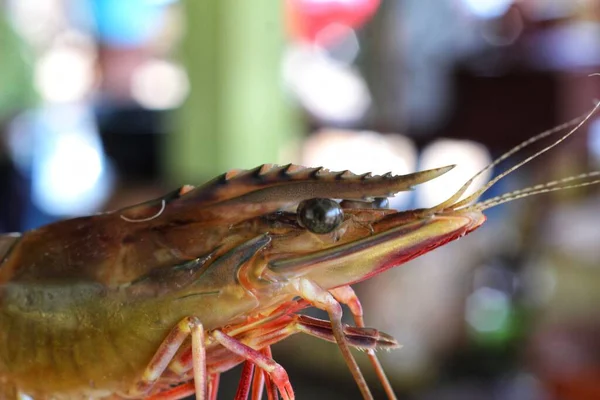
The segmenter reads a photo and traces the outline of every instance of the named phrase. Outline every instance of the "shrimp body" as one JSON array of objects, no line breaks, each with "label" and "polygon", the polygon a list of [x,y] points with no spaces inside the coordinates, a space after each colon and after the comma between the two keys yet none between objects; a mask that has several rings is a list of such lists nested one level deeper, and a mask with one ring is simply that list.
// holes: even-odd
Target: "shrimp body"
[{"label": "shrimp body", "polygon": [[[5,235],[1,246],[5,253],[0,272],[2,298],[0,312],[0,375],[27,394],[36,397],[102,397],[114,394],[128,397],[166,336],[182,319],[192,316],[201,321],[205,332],[245,324],[285,305],[296,306],[297,280],[272,272],[267,266],[269,262],[285,256],[311,253],[353,240],[364,231],[363,222],[348,214],[343,234],[314,235],[279,209],[297,204],[312,194],[286,194],[287,186],[317,183],[320,191],[333,196],[337,186],[356,186],[346,190],[360,198],[369,193],[360,187],[372,185],[376,194],[382,195],[443,173],[447,168],[404,177],[366,178],[355,176],[347,182],[335,181],[335,174],[294,166],[280,167],[265,166],[235,177],[224,177],[195,189],[184,188],[159,199],[112,213],[61,221],[21,235]],[[217,371],[244,360],[240,356],[223,357],[223,348],[214,345],[207,353],[208,368]],[[383,210],[356,210],[356,216],[371,214],[377,219],[393,211]],[[252,199],[260,189],[265,191],[270,202]],[[245,187],[249,180],[258,180],[257,189]],[[389,346],[398,345],[390,338]],[[296,177],[288,176],[294,169]]]},{"label": "shrimp body", "polygon": [[[260,398],[264,387],[272,398],[278,390],[284,400],[296,398],[284,369],[271,358],[270,346],[300,331],[337,344],[365,400],[373,398],[349,348],[365,349],[390,400],[396,398],[373,349],[399,347],[393,337],[364,326],[362,306],[349,285],[360,282],[472,232],[485,222],[484,209],[532,194],[598,183],[597,179],[571,184],[567,183],[600,175],[593,172],[525,189],[478,203],[471,204],[498,179],[561,142],[591,116],[591,112],[566,135],[501,175],[472,195],[460,199],[477,174],[448,200],[431,208],[403,211],[388,209],[383,199],[439,176],[453,168],[449,166],[405,175],[363,175],[290,165],[283,166],[263,165],[253,170],[228,172],[197,188],[186,186],[158,199],[105,214],[61,221],[25,233],[0,236],[0,382],[4,399],[26,394],[36,399],[87,398],[147,398],[176,399],[195,393],[198,399],[216,399],[219,374],[244,362],[237,399]],[[326,311],[330,320],[318,320],[297,313],[310,305]],[[528,140],[490,165],[487,170],[520,149],[560,130],[554,129]],[[342,303],[349,307],[356,326],[342,325]]]}]

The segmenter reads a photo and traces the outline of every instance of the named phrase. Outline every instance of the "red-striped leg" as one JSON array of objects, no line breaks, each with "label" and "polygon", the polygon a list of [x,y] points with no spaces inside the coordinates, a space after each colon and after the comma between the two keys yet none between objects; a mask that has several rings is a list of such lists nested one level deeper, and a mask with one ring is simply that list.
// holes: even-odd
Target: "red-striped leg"
[{"label": "red-striped leg", "polygon": [[220,375],[219,373],[215,373],[210,375],[209,374],[208,389],[208,400],[217,400],[218,391],[219,387]]},{"label": "red-striped leg", "polygon": [[187,382],[187,383],[180,385],[166,391],[161,392],[155,395],[148,397],[147,400],[175,400],[182,399],[189,396],[193,395],[195,392],[194,382]]},{"label": "red-striped leg", "polygon": [[[252,383],[252,389],[251,400],[261,400],[265,383],[265,379],[269,375],[264,371],[257,371],[254,375]],[[259,351],[266,356],[272,358],[270,351],[270,347],[269,346]]]},{"label": "red-striped leg", "polygon": [[266,385],[267,400],[279,400],[279,396],[276,385],[275,384],[271,378],[265,373]]},{"label": "red-striped leg", "polygon": [[[238,343],[255,349],[273,363],[269,346],[297,333],[302,332],[335,343],[336,339],[331,322],[296,314],[277,313],[266,316],[253,325],[250,329],[233,328],[227,333],[232,340]],[[172,331],[157,353],[165,357],[165,352],[160,349],[165,346],[170,347],[168,354],[177,353],[169,364],[168,368],[160,377],[160,383],[162,387],[173,383],[190,381],[173,389],[169,389],[156,395],[154,399],[172,400],[183,397],[180,393],[190,393],[194,391],[191,381],[195,376],[194,363],[193,341],[185,341],[185,334],[181,335],[181,323]],[[224,357],[230,350],[223,347],[216,347],[214,342],[207,357],[208,369],[211,374],[208,378],[208,400],[216,400],[219,378],[219,373],[227,370],[239,363],[245,358],[252,362],[243,352]],[[378,348],[395,348],[399,346],[392,337],[374,329],[366,328],[361,328],[343,325],[342,330],[347,341],[351,346],[366,350]],[[262,379],[266,382],[268,398],[273,400],[278,398],[277,386],[268,373],[261,370],[254,374],[252,386],[253,399],[260,400],[263,386]],[[211,361],[215,357],[218,362]],[[233,338],[229,333],[236,334]],[[211,340],[215,334],[210,334]],[[177,348],[177,343],[182,343]]]},{"label": "red-striped leg", "polygon": [[[154,385],[171,362],[187,337],[191,336],[192,365],[195,390],[197,400],[205,400],[206,396],[206,355],[204,343],[204,331],[201,323],[196,317],[187,317],[177,324],[171,331],[163,341],[145,370],[140,380],[127,395],[131,397],[141,397],[150,393]],[[173,399],[176,397],[169,397]]]},{"label": "red-striped leg", "polygon": [[258,351],[244,344],[221,331],[216,330],[210,335],[224,347],[230,351],[243,357],[268,373],[270,377],[275,383],[284,400],[293,400],[295,397],[287,374],[283,367],[277,363],[271,358],[264,355]]},{"label": "red-striped leg", "polygon": [[[365,328],[362,304],[353,289],[349,286],[343,286],[329,290],[336,300],[343,304],[347,305],[353,316],[356,326],[360,328]],[[367,355],[384,389],[389,400],[397,400],[397,398],[383,368],[373,349],[367,349]]]},{"label": "red-striped leg", "polygon": [[[267,396],[268,400],[279,400],[279,397],[276,385],[269,375],[265,373],[264,376],[266,386]],[[266,346],[262,351],[265,356],[272,358],[272,354],[271,350],[269,346]]]},{"label": "red-striped leg", "polygon": [[238,389],[234,398],[236,400],[247,400],[250,392],[251,382],[252,384],[253,378],[255,365],[250,361],[246,361],[243,366],[241,374],[240,381],[238,385]]},{"label": "red-striped leg", "polygon": [[[332,330],[332,325],[330,321],[322,320],[304,315],[290,314],[282,314],[273,316],[266,316],[249,330],[241,330],[234,327],[225,333],[246,345],[261,352],[270,358],[269,346],[297,333],[304,333],[333,343],[337,343]],[[361,328],[343,325],[343,332],[350,346],[364,350],[385,348],[389,349],[398,348],[398,343],[390,336],[373,328]],[[168,368],[168,376],[171,382],[184,381],[192,378],[192,365],[191,344],[187,341]],[[240,356],[226,357],[226,349],[213,347],[208,349],[207,358],[208,369],[212,374],[226,371],[243,361]]]},{"label": "red-striped leg", "polygon": [[373,397],[355,359],[350,351],[349,343],[344,334],[344,327],[342,323],[342,308],[339,302],[333,296],[330,292],[322,288],[308,279],[304,278],[300,278],[293,283],[298,295],[305,299],[318,308],[328,312],[331,324],[332,332],[347,364],[365,400],[373,400]]}]

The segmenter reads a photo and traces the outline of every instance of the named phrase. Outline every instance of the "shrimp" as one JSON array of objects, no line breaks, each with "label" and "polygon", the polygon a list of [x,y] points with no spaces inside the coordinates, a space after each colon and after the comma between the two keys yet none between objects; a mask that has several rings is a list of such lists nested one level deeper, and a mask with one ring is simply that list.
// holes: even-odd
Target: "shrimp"
[{"label": "shrimp", "polygon": [[[598,106],[585,116],[531,138],[511,150],[466,182],[452,197],[434,207],[401,211],[388,209],[386,198],[442,175],[454,166],[447,166],[406,175],[356,175],[348,171],[332,172],[322,168],[264,165],[252,170],[228,172],[199,187],[185,186],[158,199],[108,213],[57,222],[22,234],[0,236],[0,378],[2,398],[16,398],[23,393],[36,399],[129,398],[177,399],[194,393],[198,399],[216,399],[220,374],[239,364],[244,364],[236,399],[259,399],[265,389],[270,398],[295,399],[286,370],[271,357],[270,346],[299,332],[337,343],[364,399],[374,398],[349,348],[364,348],[389,399],[396,398],[374,350],[400,347],[395,339],[380,331],[365,327],[362,306],[351,286],[474,231],[484,223],[486,209],[527,196],[600,183],[598,171],[530,187],[479,202],[475,201],[500,179],[565,140],[593,115]],[[502,173],[469,196],[462,197],[475,178],[523,148],[571,127],[565,135]],[[298,313],[309,306],[326,311],[330,319],[321,321]],[[342,306],[348,305],[356,326],[342,324]]]}]

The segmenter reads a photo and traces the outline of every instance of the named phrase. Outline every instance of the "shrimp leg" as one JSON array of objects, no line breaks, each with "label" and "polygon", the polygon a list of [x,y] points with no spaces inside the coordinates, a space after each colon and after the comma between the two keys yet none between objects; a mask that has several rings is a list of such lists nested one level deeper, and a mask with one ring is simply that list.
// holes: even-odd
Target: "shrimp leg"
[{"label": "shrimp leg", "polygon": [[[254,371],[254,366],[251,362],[246,361],[243,368],[240,381],[236,395],[235,400],[247,400],[247,399],[251,389],[251,400],[261,400],[265,385],[265,381],[267,384],[267,396],[269,400],[273,400],[278,399],[277,386],[266,371]],[[269,346],[266,346],[259,351],[268,358],[272,358],[272,354]],[[249,381],[251,377],[253,381]]]},{"label": "shrimp leg", "polygon": [[[329,290],[336,300],[343,304],[347,305],[354,319],[356,326],[363,329],[365,327],[362,304],[353,289],[349,286],[342,286],[337,288]],[[396,400],[397,398],[384,370],[373,349],[367,349],[367,355],[384,389],[389,400]]]},{"label": "shrimp leg", "polygon": [[216,374],[212,374],[209,376],[208,391],[208,400],[217,400],[217,397],[220,379],[220,373],[214,373]]},{"label": "shrimp leg", "polygon": [[[266,378],[268,378],[268,374],[267,374],[262,371],[260,371],[254,375],[252,383],[252,397],[251,395],[252,400],[261,400],[262,398]],[[262,353],[271,358],[270,346],[267,346],[261,350]]]},{"label": "shrimp leg", "polygon": [[[253,380],[255,366],[251,361],[246,361],[242,369],[240,380],[237,391],[234,398],[236,400],[247,400],[248,398]],[[256,374],[261,376],[261,371]]]},{"label": "shrimp leg", "polygon": [[331,293],[316,284],[307,278],[299,278],[292,283],[299,296],[308,301],[316,307],[325,311],[329,314],[333,334],[345,360],[365,400],[373,400],[373,397],[355,359],[350,351],[349,341],[344,334],[344,327],[342,321],[342,308],[340,304]]},{"label": "shrimp leg", "polygon": [[[245,367],[247,374],[242,376],[237,398],[244,399],[252,383],[253,391],[253,398],[258,398],[263,386],[262,374],[266,371],[267,392],[273,397],[277,395],[272,385],[293,395],[291,388],[286,380],[287,374],[271,357],[269,346],[287,337],[300,332],[331,342],[337,342],[333,324],[329,321],[325,321],[303,315],[284,314],[274,319],[267,317],[263,323],[259,323],[251,330],[231,336],[224,332],[214,331],[208,334],[209,340],[216,341],[226,349],[239,356],[239,360],[228,358],[225,364],[219,362],[209,365],[210,375],[207,380],[207,362],[205,354],[202,326],[195,317],[185,318],[176,326],[162,343],[132,395],[141,396],[151,392],[155,384],[162,378],[161,384],[168,383],[173,377],[177,380],[195,379],[197,397],[206,396],[206,384],[208,384],[208,399],[213,400],[218,386],[219,371],[227,369],[245,359],[247,363]],[[342,334],[345,340],[350,346],[368,350],[379,348],[394,348],[399,345],[392,337],[373,329],[342,325]],[[194,392],[193,383],[187,383],[155,394],[152,400],[165,399],[177,399]],[[257,365],[264,370],[255,373],[253,380],[249,364]],[[192,341],[185,341],[191,335]]]},{"label": "shrimp leg", "polygon": [[[228,334],[246,345],[255,349],[260,349],[265,355],[270,354],[269,346],[297,333],[303,333],[329,342],[337,343],[332,330],[331,322],[304,315],[284,314],[274,319],[266,318],[264,322],[256,325],[253,329],[235,335],[230,332]],[[373,328],[362,328],[343,325],[343,333],[351,346],[363,350],[388,349],[399,348],[398,344],[394,338]],[[167,384],[192,378],[192,356],[190,343],[186,341],[174,360],[169,364],[168,371],[165,371],[164,378],[171,378]],[[217,361],[208,360],[208,370],[214,375],[227,370],[240,363],[243,359],[236,359],[229,357],[225,359],[217,355]]]},{"label": "shrimp leg", "polygon": [[169,365],[186,339],[191,335],[192,349],[192,360],[195,390],[196,395],[198,400],[205,400],[206,396],[206,384],[207,380],[206,363],[206,352],[204,340],[204,330],[200,321],[194,317],[186,317],[175,326],[163,341],[145,370],[140,380],[129,393],[128,396],[133,397],[141,397],[149,393],[155,384]]},{"label": "shrimp leg", "polygon": [[[193,380],[176,386],[172,388],[158,393],[147,398],[147,400],[177,400],[185,398],[195,394],[195,389]],[[219,384],[220,374],[212,374],[209,376],[208,387],[208,396],[207,400],[217,400],[217,393]]]},{"label": "shrimp leg", "polygon": [[[263,373],[263,375],[265,382],[267,396],[267,400],[280,400],[276,389],[276,385],[267,373]],[[262,351],[267,357],[272,357],[272,354],[270,346],[266,346]],[[251,400],[261,400],[259,398]]]},{"label": "shrimp leg", "polygon": [[[150,392],[155,384],[172,361],[186,339],[191,335],[191,343],[193,374],[196,397],[200,400],[205,400],[207,393],[206,351],[203,326],[196,317],[187,317],[174,327],[169,334],[163,341],[144,372],[142,378],[128,395],[132,397],[141,397]],[[294,395],[287,374],[283,368],[270,358],[244,344],[221,331],[215,330],[209,334],[209,338],[214,340],[233,353],[243,358],[267,372],[275,382],[285,400],[294,400]]]},{"label": "shrimp leg", "polygon": [[250,361],[264,371],[266,371],[277,386],[284,400],[293,400],[295,397],[287,373],[282,366],[277,363],[271,358],[266,356],[260,352],[242,343],[234,338],[219,330],[214,330],[210,336],[227,349],[233,353],[241,356]]},{"label": "shrimp leg", "polygon": [[176,400],[184,398],[189,396],[194,395],[195,391],[194,382],[189,382],[177,386],[173,388],[148,397],[147,400]]}]

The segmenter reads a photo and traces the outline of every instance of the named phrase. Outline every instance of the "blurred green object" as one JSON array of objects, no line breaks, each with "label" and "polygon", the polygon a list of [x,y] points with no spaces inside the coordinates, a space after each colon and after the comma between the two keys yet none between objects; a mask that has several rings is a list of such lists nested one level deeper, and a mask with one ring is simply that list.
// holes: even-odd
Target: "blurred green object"
[{"label": "blurred green object", "polygon": [[284,93],[282,75],[282,58],[285,45],[282,3],[269,0],[259,0],[248,2],[229,0],[195,1],[184,1],[186,20],[186,34],[183,45],[183,59],[189,75],[191,90],[189,98],[177,116],[175,133],[169,137],[166,168],[172,181],[179,183],[186,182],[197,183],[233,168],[249,168],[265,163],[277,163],[282,146],[298,133],[293,105]]},{"label": "blurred green object", "polygon": [[37,96],[33,86],[33,60],[29,59],[28,48],[6,20],[4,15],[0,14],[0,122],[17,112],[35,105],[37,100]]}]

